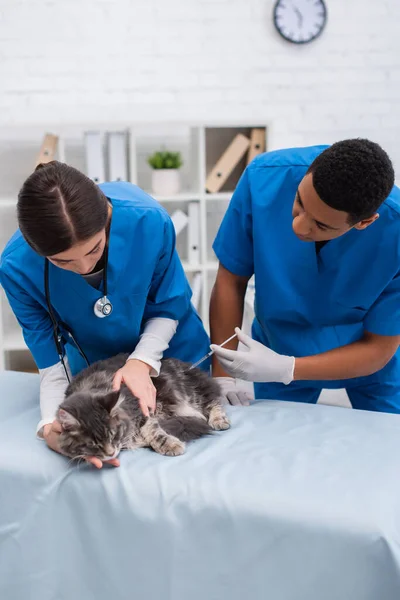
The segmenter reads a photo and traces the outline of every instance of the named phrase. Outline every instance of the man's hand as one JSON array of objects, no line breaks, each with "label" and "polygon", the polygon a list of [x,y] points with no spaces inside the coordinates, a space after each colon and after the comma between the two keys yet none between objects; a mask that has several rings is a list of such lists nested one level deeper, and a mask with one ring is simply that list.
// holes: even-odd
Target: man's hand
[{"label": "man's hand", "polygon": [[284,356],[277,353],[243,333],[239,328],[235,328],[239,341],[243,343],[246,348],[244,351],[239,351],[229,350],[216,345],[211,345],[212,350],[226,372],[233,377],[256,382],[277,382],[288,384],[293,380],[295,361],[294,357]]},{"label": "man's hand", "polygon": [[[58,453],[62,454],[59,444],[59,437],[62,431],[62,427],[60,423],[55,419],[52,423],[48,424],[43,427],[43,437],[47,444],[49,448]],[[95,457],[87,457],[85,460],[100,470],[103,466],[103,462],[99,458]],[[116,467],[120,466],[120,463],[118,459],[112,459],[108,461],[104,461],[106,463]]]},{"label": "man's hand", "polygon": [[254,395],[251,395],[248,391],[241,390],[237,387],[237,383],[235,379],[231,377],[216,377],[215,380],[220,386],[222,395],[221,396],[224,401],[234,406],[249,406],[251,401],[254,400]]},{"label": "man's hand", "polygon": [[150,413],[155,413],[156,405],[156,390],[150,376],[151,367],[142,361],[135,359],[129,359],[123,367],[116,372],[114,379],[113,386],[115,390],[119,390],[123,382],[126,385],[134,396],[138,397],[140,407],[144,416],[148,417]]}]

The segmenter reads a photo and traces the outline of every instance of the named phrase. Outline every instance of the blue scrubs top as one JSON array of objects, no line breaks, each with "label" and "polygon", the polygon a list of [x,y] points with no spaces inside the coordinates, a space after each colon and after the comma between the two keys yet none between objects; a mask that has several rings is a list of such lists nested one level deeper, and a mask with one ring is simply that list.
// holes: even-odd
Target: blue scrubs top
[{"label": "blue scrubs top", "polygon": [[[70,327],[90,362],[110,357],[120,352],[133,352],[146,321],[157,316],[179,321],[179,326],[164,356],[175,357],[192,363],[209,351],[209,339],[191,302],[191,290],[175,248],[175,232],[171,219],[161,206],[136,186],[123,182],[101,184],[100,188],[111,201],[113,208],[109,242],[108,269],[107,278],[109,298],[114,308],[111,315],[102,319],[95,316],[93,308],[102,291],[94,288],[79,275],[49,264],[49,275],[51,303],[58,318]],[[39,369],[44,368],[60,362],[52,335],[52,326],[46,307],[44,288],[44,259],[33,251],[18,230],[3,251],[0,266],[0,280],[13,310],[22,328],[26,343],[32,354]],[[76,373],[87,365],[72,345],[67,344],[66,349],[72,373]]]},{"label": "blue scrubs top", "polygon": [[[315,244],[298,240],[292,229],[292,208],[298,186],[315,158],[327,146],[316,146],[270,152],[256,158],[245,170],[234,194],[213,246],[217,257],[225,268],[239,276],[255,276],[255,318],[253,326],[253,337],[279,353],[297,357],[313,355],[349,344],[361,338],[364,331],[387,336],[400,335],[400,191],[396,186],[379,210],[379,219],[363,231],[354,229],[324,245],[317,256]],[[339,381],[320,381],[312,383],[322,388],[341,388],[376,383],[400,386],[400,353],[398,352],[385,368],[371,376]],[[267,386],[256,386],[257,398],[267,398]],[[298,386],[310,386],[310,382],[293,382]],[[277,394],[279,384],[274,384],[275,399]]]}]

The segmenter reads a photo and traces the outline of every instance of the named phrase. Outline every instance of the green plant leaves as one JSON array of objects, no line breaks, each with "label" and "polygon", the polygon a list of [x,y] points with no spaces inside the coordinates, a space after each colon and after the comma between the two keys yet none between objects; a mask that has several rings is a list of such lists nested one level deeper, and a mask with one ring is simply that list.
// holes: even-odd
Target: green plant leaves
[{"label": "green plant leaves", "polygon": [[154,169],[179,169],[183,163],[180,151],[178,152],[159,151],[149,156],[147,160],[149,165]]}]

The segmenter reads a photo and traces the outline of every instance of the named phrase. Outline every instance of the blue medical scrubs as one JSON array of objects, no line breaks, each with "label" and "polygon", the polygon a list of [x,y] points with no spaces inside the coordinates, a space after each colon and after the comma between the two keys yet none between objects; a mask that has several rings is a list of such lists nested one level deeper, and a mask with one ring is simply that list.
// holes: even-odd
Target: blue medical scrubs
[{"label": "blue medical scrubs", "polygon": [[[171,219],[162,207],[136,186],[122,182],[100,184],[101,189],[111,202],[113,207],[109,241],[108,270],[108,296],[113,306],[112,315],[101,319],[95,316],[93,308],[103,291],[94,288],[80,275],[49,264],[49,275],[51,303],[59,319],[68,325],[91,363],[114,355],[120,352],[133,352],[147,320],[158,316],[179,321],[179,326],[164,356],[194,362],[209,351],[209,339],[191,302],[191,290],[175,249],[175,232]],[[15,314],[23,330],[23,335],[39,369],[51,366],[59,361],[52,334],[52,326],[46,307],[44,288],[44,259],[33,251],[18,230],[6,247],[2,255],[0,269],[0,280]],[[72,344],[67,344],[66,350],[72,373],[77,373],[86,365]]]},{"label": "blue medical scrubs", "polygon": [[[255,317],[252,333],[254,338],[279,353],[299,357],[313,355],[346,345],[360,339],[365,331],[384,336],[400,335],[400,191],[396,186],[379,210],[379,219],[363,231],[352,229],[342,236],[328,241],[317,254],[315,244],[298,240],[292,229],[292,208],[298,186],[315,158],[326,146],[271,151],[255,159],[247,168],[238,185],[214,243],[214,251],[224,267],[238,276],[255,276]],[[380,371],[370,376],[338,381],[296,381],[287,386],[277,383],[255,385],[256,398],[316,402],[322,388],[346,388],[354,408],[400,413],[400,355],[398,351],[391,361]]]}]

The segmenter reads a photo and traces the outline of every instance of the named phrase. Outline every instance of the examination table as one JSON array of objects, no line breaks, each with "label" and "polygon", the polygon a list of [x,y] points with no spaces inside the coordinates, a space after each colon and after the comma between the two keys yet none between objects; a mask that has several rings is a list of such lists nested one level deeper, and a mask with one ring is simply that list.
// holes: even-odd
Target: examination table
[{"label": "examination table", "polygon": [[39,376],[5,371],[0,376],[0,600],[400,600],[400,416],[359,411],[335,407],[272,401],[258,402],[249,408],[230,408],[231,429],[189,444],[185,456],[165,458],[147,449],[122,452],[120,468],[105,467],[100,471],[88,465],[70,465],[67,459],[49,450],[34,434],[39,417]]}]

